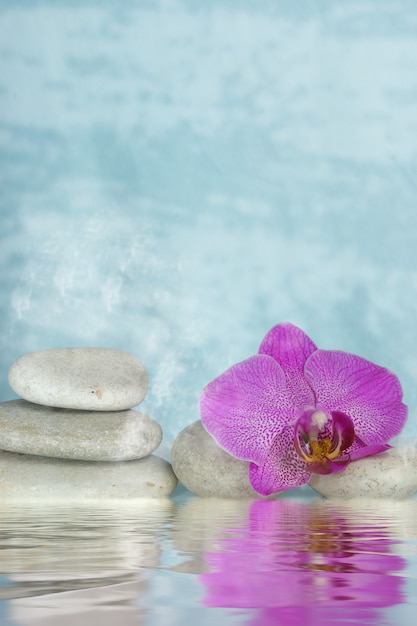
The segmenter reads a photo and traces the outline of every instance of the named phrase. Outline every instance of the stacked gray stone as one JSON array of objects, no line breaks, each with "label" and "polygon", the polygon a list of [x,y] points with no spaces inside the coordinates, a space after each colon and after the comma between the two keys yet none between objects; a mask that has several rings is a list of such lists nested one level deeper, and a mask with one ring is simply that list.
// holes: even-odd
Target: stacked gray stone
[{"label": "stacked gray stone", "polygon": [[144,400],[148,387],[148,375],[144,366],[134,355],[118,350],[103,348],[62,348],[29,353],[17,359],[10,368],[8,377],[11,388],[22,399],[0,403],[0,499],[34,499],[45,498],[71,500],[168,496],[176,488],[177,480],[169,463],[153,454],[162,441],[162,429],[157,421],[145,414],[133,409]]}]

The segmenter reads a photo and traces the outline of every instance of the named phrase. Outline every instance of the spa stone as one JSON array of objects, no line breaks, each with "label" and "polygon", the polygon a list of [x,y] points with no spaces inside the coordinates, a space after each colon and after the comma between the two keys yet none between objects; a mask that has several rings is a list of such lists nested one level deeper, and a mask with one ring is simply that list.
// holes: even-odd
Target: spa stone
[{"label": "spa stone", "polygon": [[103,502],[107,499],[128,500],[145,497],[151,498],[168,496],[173,492],[177,484],[177,480],[168,462],[154,455],[148,456],[142,459],[117,463],[79,461],[58,459],[5,452],[0,452],[0,501],[53,501],[59,502],[99,500]]},{"label": "spa stone", "polygon": [[309,482],[310,487],[326,498],[355,498],[359,497],[400,499],[406,498],[417,491],[417,452],[416,448],[396,447],[385,452],[358,460],[350,463],[345,470],[334,474],[324,475],[313,475]]},{"label": "spa stone", "polygon": [[142,458],[152,453],[162,441],[162,430],[159,424],[149,416],[134,410],[114,412],[91,412],[47,407],[30,403],[23,400],[0,403],[0,449],[16,453],[92,461],[122,461]]},{"label": "spa stone", "polygon": [[248,475],[248,463],[234,458],[222,449],[217,444],[204,428],[201,421],[196,421],[185,428],[177,437],[173,444],[171,461],[174,472],[181,483],[194,494],[205,497],[232,498],[249,498],[260,497],[250,485]]},{"label": "spa stone", "polygon": [[49,406],[81,410],[118,411],[132,408],[142,402],[147,392],[148,378],[145,367],[137,358],[126,352],[107,348],[64,348],[45,350],[26,354],[15,361],[9,371],[8,377],[10,386],[17,395],[31,402]]}]

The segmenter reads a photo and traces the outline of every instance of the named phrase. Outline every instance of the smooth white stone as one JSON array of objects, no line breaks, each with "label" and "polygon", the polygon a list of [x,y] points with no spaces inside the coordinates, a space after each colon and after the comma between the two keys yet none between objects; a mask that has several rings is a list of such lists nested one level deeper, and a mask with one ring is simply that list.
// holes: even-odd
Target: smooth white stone
[{"label": "smooth white stone", "polygon": [[164,497],[170,495],[176,487],[177,480],[168,462],[154,455],[137,460],[116,463],[77,461],[18,454],[0,451],[0,500],[30,501],[43,499],[59,502],[116,499],[124,500],[145,497]]},{"label": "smooth white stone", "polygon": [[367,457],[350,463],[344,471],[328,475],[313,475],[308,484],[317,492],[327,498],[354,498],[358,497],[403,499],[417,491],[417,452],[416,448],[394,447],[387,451],[376,455]]},{"label": "smooth white stone", "polygon": [[232,498],[247,498],[260,497],[253,489],[249,483],[247,462],[236,459],[220,448],[204,428],[201,421],[196,421],[185,428],[174,441],[171,458],[173,469],[180,482],[188,489],[197,495],[205,497]]},{"label": "smooth white stone", "polygon": [[148,385],[148,376],[144,365],[135,357],[127,352],[105,348],[64,348],[45,350],[26,354],[15,361],[9,371],[8,378],[10,386],[17,395],[33,403],[50,406],[82,410],[117,411],[131,408],[137,405],[145,398]]},{"label": "smooth white stone", "polygon": [[116,412],[80,411],[47,407],[30,403],[24,400],[0,403],[0,449],[12,452],[62,458],[92,461],[122,461],[143,458],[157,449],[162,439],[162,430],[159,424],[149,416],[134,410]]}]

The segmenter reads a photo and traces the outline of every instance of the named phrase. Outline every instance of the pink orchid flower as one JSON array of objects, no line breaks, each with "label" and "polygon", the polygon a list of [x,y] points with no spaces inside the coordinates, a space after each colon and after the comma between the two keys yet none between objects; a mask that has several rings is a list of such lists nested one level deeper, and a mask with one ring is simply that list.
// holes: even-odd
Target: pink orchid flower
[{"label": "pink orchid flower", "polygon": [[387,442],[401,432],[407,417],[407,407],[402,402],[402,390],[399,380],[393,373],[362,358],[345,352],[320,350],[302,330],[291,324],[283,323],[272,328],[261,343],[258,354],[233,366],[205,387],[200,398],[201,417],[203,425],[221,447],[236,458],[249,461],[249,480],[255,491],[264,496],[306,484],[312,473],[325,474],[341,471],[352,461],[390,449]]}]

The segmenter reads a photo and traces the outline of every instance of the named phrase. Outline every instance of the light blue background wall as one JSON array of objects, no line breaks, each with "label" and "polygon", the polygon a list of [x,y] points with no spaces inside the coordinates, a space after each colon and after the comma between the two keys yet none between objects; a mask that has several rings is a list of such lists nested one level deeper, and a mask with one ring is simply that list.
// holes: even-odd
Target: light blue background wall
[{"label": "light blue background wall", "polygon": [[128,350],[143,360],[150,372],[150,391],[143,407],[162,423],[168,442],[187,424],[198,418],[198,397],[202,386],[231,364],[255,352],[265,332],[278,321],[289,320],[303,327],[320,347],[352,351],[396,371],[403,384],[411,415],[405,434],[417,435],[417,250],[417,8],[413,0],[232,1],[6,1],[0,1],[0,174],[2,178],[0,225],[0,390],[3,401],[14,397],[6,381],[8,367],[19,355],[39,349],[70,346],[104,346]]}]

